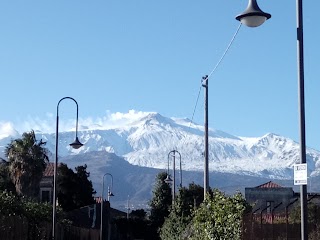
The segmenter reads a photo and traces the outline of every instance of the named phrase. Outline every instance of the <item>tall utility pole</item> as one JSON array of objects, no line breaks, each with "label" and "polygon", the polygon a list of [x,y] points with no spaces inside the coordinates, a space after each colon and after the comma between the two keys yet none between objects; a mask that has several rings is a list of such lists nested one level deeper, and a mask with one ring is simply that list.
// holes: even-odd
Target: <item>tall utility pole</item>
[{"label": "tall utility pole", "polygon": [[[298,74],[299,96],[299,101],[300,135],[300,160],[301,164],[306,164],[306,151],[305,128],[305,113],[304,80],[304,59],[303,36],[303,5],[302,0],[296,0],[297,14],[297,54]],[[308,233],[307,202],[307,185],[301,185],[300,188],[301,217],[301,240],[308,240]]]},{"label": "tall utility pole", "polygon": [[207,191],[209,190],[209,173],[208,148],[208,75],[204,75],[206,76],[202,77],[202,85],[205,89],[205,98],[204,96],[205,102],[204,106],[205,108],[204,120],[205,136],[205,147],[204,158],[205,156],[204,163],[204,199],[205,199]]}]

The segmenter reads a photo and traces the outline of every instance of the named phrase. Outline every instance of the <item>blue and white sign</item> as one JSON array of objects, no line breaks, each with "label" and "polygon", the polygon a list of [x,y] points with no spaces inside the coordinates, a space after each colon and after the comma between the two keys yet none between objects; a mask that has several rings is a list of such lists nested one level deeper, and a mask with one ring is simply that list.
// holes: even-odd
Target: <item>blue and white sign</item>
[{"label": "blue and white sign", "polygon": [[307,164],[305,163],[303,164],[294,164],[294,185],[307,185]]}]

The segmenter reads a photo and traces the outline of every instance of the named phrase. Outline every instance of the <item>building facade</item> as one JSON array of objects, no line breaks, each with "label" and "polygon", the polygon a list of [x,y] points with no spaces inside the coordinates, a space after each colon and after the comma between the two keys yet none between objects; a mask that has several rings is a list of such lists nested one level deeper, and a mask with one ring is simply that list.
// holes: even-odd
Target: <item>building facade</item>
[{"label": "building facade", "polygon": [[297,198],[292,188],[290,187],[283,187],[271,181],[263,184],[252,188],[245,188],[245,197],[247,202],[253,206],[253,211],[262,210],[266,211],[266,213],[270,213],[276,208],[278,210],[282,210]]},{"label": "building facade", "polygon": [[53,190],[54,172],[54,163],[49,162],[46,167],[45,171],[43,172],[43,176],[41,181],[40,182],[40,192],[39,194],[40,198],[40,202],[47,202],[52,203],[53,197]]}]

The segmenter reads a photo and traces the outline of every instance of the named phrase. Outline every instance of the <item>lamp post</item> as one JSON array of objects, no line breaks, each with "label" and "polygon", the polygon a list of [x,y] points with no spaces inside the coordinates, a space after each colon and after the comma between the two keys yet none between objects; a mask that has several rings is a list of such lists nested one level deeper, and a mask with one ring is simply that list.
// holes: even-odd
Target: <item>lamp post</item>
[{"label": "lamp post", "polygon": [[[302,0],[296,0],[296,7],[297,29],[297,57],[298,79],[299,106],[299,121],[300,143],[300,163],[305,165],[306,161],[306,152],[305,129],[305,111],[304,88],[304,65],[303,30],[303,5]],[[256,27],[262,24],[271,17],[271,15],[262,11],[258,6],[256,0],[250,0],[247,9],[241,14],[235,17],[244,24],[250,27]],[[301,240],[308,240],[307,223],[307,185],[301,185],[300,188],[301,219]]]},{"label": "lamp post", "polygon": [[78,104],[76,100],[70,97],[65,97],[61,99],[60,99],[57,105],[56,124],[56,143],[55,154],[54,173],[53,192],[53,204],[52,223],[52,239],[55,240],[56,236],[56,205],[57,191],[56,187],[57,183],[57,175],[58,155],[58,139],[59,119],[59,106],[62,100],[68,99],[73,100],[76,104],[76,130],[75,141],[70,144],[69,144],[72,148],[77,149],[84,145],[79,141],[77,134],[78,130]]},{"label": "lamp post", "polygon": [[[180,187],[182,187],[182,174],[181,159],[181,155],[177,150],[173,150],[168,153],[168,167],[167,176],[165,180],[164,181],[168,184],[170,184],[172,181],[172,204],[174,204],[175,198],[175,159],[176,153],[178,153],[180,158],[179,157],[180,163]],[[172,155],[173,159],[173,179],[171,179],[169,172],[169,163],[170,155]]]},{"label": "lamp post", "polygon": [[108,194],[107,199],[110,204],[110,197],[115,195],[112,193],[113,183],[113,178],[112,174],[108,173],[105,173],[102,178],[102,188],[101,205],[101,214],[100,218],[101,216],[100,225],[100,240],[102,240],[103,234],[103,205],[104,199],[103,201],[104,193],[104,179],[106,175],[109,175],[111,178],[111,189],[109,185],[108,187]]}]

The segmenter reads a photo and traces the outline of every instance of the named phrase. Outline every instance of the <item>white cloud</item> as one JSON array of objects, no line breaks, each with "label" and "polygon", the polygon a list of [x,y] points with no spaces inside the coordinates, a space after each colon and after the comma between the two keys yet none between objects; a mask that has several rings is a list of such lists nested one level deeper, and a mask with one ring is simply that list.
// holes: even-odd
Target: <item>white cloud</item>
[{"label": "white cloud", "polygon": [[0,139],[11,136],[16,136],[18,134],[14,128],[13,124],[10,122],[0,122]]},{"label": "white cloud", "polygon": [[18,128],[18,130],[20,133],[33,130],[36,132],[38,131],[46,133],[51,133],[55,132],[55,122],[54,118],[47,115],[47,116],[45,119],[37,117],[33,118],[29,116],[23,123],[19,124],[17,124]]},{"label": "white cloud", "polygon": [[149,114],[151,112],[144,112],[132,110],[129,110],[128,113],[119,113],[121,112],[112,113],[109,111],[106,112],[106,116],[105,116],[98,118],[93,119],[93,118],[80,119],[79,122],[79,126],[85,126],[87,130],[88,129],[107,129],[123,127],[127,125],[131,124],[145,116]]},{"label": "white cloud", "polygon": [[[78,125],[78,130],[88,130],[99,129],[104,130],[114,128],[123,127],[127,125],[131,124],[140,119],[151,113],[152,112],[143,112],[134,110],[130,110],[126,113],[119,112],[111,113],[110,111],[106,111],[106,115],[101,117],[97,117],[79,118]],[[45,118],[33,117],[28,116],[23,122],[14,124],[10,122],[6,122],[0,123],[0,138],[6,137],[16,133],[16,130],[21,133],[33,130],[37,132],[50,133],[55,133],[56,129],[56,115],[49,113],[47,113]],[[70,131],[75,131],[76,125],[76,119],[60,119],[59,124],[59,132]]]}]

